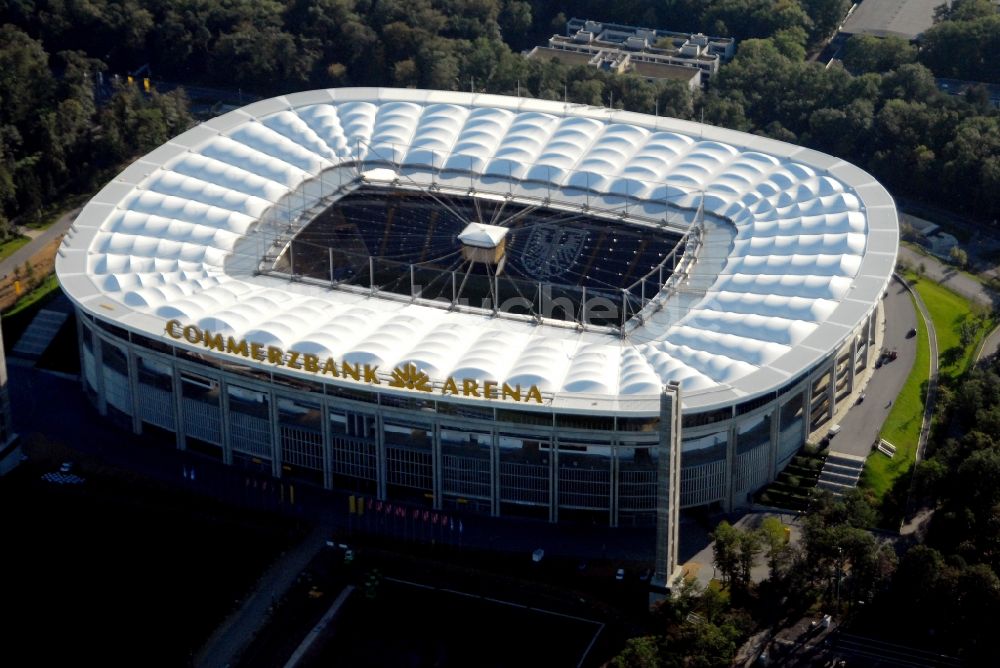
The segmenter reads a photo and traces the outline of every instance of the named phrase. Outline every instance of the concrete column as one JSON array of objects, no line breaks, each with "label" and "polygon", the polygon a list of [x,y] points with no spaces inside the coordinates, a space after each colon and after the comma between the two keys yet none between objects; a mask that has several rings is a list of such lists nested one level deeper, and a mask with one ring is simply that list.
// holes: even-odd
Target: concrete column
[{"label": "concrete column", "polygon": [[550,443],[550,463],[549,486],[550,499],[549,510],[549,520],[552,524],[558,522],[559,500],[559,491],[558,480],[559,476],[558,449],[559,441],[558,434],[552,433]]},{"label": "concrete column", "polygon": [[103,364],[103,343],[95,329],[91,331],[92,337],[92,345],[95,364],[95,374],[97,382],[97,407],[99,414],[103,417],[107,417],[107,407],[105,383]]},{"label": "concrete column", "polygon": [[233,462],[233,454],[231,438],[231,431],[229,418],[230,412],[228,385],[224,375],[220,375],[219,390],[220,428],[220,433],[223,463],[230,466]]},{"label": "concrete column", "polygon": [[[375,430],[377,465],[377,495],[379,500],[385,501],[387,498],[387,471],[386,450],[383,431],[383,423],[381,415],[377,415],[374,420],[375,424]],[[362,419],[367,423],[367,419],[372,416],[364,415]]]},{"label": "concrete column", "polygon": [[[0,449],[6,447],[8,443],[12,442],[16,436],[13,431],[12,417],[10,407],[8,388],[8,378],[2,333],[2,328],[0,328]],[[78,345],[81,345],[79,311],[78,313],[77,325],[78,327]],[[81,379],[85,375],[81,373]]]},{"label": "concrete column", "polygon": [[272,476],[279,479],[283,476],[282,459],[282,455],[279,420],[279,413],[275,394],[272,391],[267,394],[269,402],[269,411],[271,418],[272,464]]},{"label": "concrete column", "polygon": [[443,505],[442,497],[443,493],[443,464],[442,449],[439,425],[436,423],[431,426],[432,466],[432,505],[434,510],[440,510]]},{"label": "concrete column", "polygon": [[731,424],[728,430],[727,437],[726,462],[725,471],[725,483],[726,491],[723,500],[723,509],[727,512],[731,512],[734,507],[734,495],[736,472],[736,458],[737,430],[735,424]]},{"label": "concrete column", "polygon": [[869,319],[869,327],[865,357],[865,364],[866,368],[871,366],[874,342],[877,337],[877,329],[880,321],[881,305],[879,302],[874,309]]},{"label": "concrete column", "polygon": [[807,440],[811,430],[811,419],[812,412],[811,408],[813,380],[809,377],[803,389],[803,432],[801,440],[804,444]]},{"label": "concrete column", "polygon": [[781,408],[779,405],[775,405],[771,415],[770,434],[770,444],[768,458],[769,481],[775,479],[778,473],[778,452],[780,444],[780,422]]},{"label": "concrete column", "polygon": [[830,373],[830,382],[827,390],[829,399],[828,412],[828,417],[831,421],[835,415],[836,385],[837,363],[836,355]]},{"label": "concrete column", "polygon": [[610,527],[617,527],[619,523],[619,487],[618,483],[619,467],[618,457],[619,453],[619,449],[617,445],[611,446],[611,455],[609,465],[610,470],[609,521]]},{"label": "concrete column", "polygon": [[500,516],[500,460],[499,437],[498,431],[494,429],[491,433],[490,468],[491,484],[491,516],[496,517]]},{"label": "concrete column", "polygon": [[852,339],[849,364],[849,378],[848,382],[849,386],[849,391],[853,393],[855,386],[858,346],[858,337],[856,336]]},{"label": "concrete column", "polygon": [[138,360],[130,344],[126,350],[127,369],[132,411],[132,425],[133,433],[138,435],[142,433],[142,428],[141,409],[139,397],[138,366]]},{"label": "concrete column", "polygon": [[[82,311],[77,308],[75,309],[78,340],[79,355],[81,362],[81,371],[80,375],[81,389],[86,393],[87,386],[86,373],[84,366],[84,336],[92,336],[89,328],[84,325],[84,317]],[[3,377],[3,385],[6,386],[7,376],[5,358],[2,369]],[[0,346],[0,355],[3,355],[3,345]],[[0,332],[0,345],[2,343],[2,332]]]},{"label": "concrete column", "polygon": [[321,430],[323,442],[322,448],[323,456],[323,488],[329,490],[333,488],[332,436],[331,432],[329,407],[325,396],[320,405],[321,409],[320,414],[320,418],[322,423]]},{"label": "concrete column", "polygon": [[186,441],[183,406],[183,384],[180,372],[175,364],[171,364],[172,372],[172,389],[175,426],[175,433],[177,449],[182,451],[186,450]]},{"label": "concrete column", "polygon": [[672,383],[665,388],[661,398],[659,431],[660,437],[657,447],[658,461],[655,563],[652,583],[660,587],[670,587],[679,573],[678,554],[678,538],[680,497],[681,444],[681,391],[678,384]]}]

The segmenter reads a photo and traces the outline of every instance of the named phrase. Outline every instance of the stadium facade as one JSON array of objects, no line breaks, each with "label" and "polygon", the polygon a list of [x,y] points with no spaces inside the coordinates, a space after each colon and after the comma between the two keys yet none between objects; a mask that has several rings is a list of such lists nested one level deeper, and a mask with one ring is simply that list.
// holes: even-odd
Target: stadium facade
[{"label": "stadium facade", "polygon": [[137,432],[153,434],[229,463],[386,499],[493,514],[607,522],[613,526],[651,523],[657,510],[660,398],[667,383],[679,384],[682,401],[681,506],[737,507],[773,478],[854,389],[856,377],[871,364],[879,304],[895,265],[899,232],[893,199],[869,174],[837,158],[773,140],[692,122],[558,102],[453,92],[362,88],[310,91],[261,101],[201,124],[134,162],[90,201],[65,238],[56,262],[58,280],[77,308],[84,388],[99,410]]}]

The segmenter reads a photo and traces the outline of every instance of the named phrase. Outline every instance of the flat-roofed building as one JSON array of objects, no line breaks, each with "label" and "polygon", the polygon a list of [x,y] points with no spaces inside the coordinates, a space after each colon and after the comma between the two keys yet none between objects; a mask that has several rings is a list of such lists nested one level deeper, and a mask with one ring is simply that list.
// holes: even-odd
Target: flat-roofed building
[{"label": "flat-roofed building", "polygon": [[700,86],[719,70],[720,64],[732,58],[735,52],[734,38],[713,37],[698,33],[686,33],[592,21],[574,18],[567,23],[565,35],[553,35],[545,46],[535,47],[526,55],[534,59],[557,59],[569,65],[588,65],[619,74],[634,74],[649,80],[682,80],[693,89]]}]

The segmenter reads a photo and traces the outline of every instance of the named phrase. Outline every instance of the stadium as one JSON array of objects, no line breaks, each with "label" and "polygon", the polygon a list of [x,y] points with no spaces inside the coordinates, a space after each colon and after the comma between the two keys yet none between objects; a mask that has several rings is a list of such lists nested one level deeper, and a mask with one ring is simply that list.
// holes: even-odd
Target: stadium
[{"label": "stadium", "polygon": [[678,384],[682,399],[681,506],[739,507],[774,477],[855,388],[856,376],[873,362],[880,301],[895,266],[899,232],[893,199],[869,174],[837,158],[770,139],[687,121],[551,101],[441,91],[356,88],[303,92],[258,102],[198,125],[130,165],[87,204],[64,239],[56,264],[58,279],[77,309],[84,389],[100,412],[129,429],[231,464],[375,498],[493,515],[645,526],[656,517],[659,401],[666,385]]}]

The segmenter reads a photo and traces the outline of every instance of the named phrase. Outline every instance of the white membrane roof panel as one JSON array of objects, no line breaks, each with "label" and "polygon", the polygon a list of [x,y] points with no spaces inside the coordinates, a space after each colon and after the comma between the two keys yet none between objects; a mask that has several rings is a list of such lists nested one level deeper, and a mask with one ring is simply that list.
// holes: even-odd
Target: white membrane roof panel
[{"label": "white membrane roof panel", "polygon": [[[705,409],[772,391],[822,359],[867,317],[893,272],[898,244],[896,212],[891,197],[868,173],[837,158],[765,138],[686,121],[548,101],[437,91],[358,88],[303,92],[256,103],[189,130],[126,169],[86,206],[65,238],[57,259],[57,275],[70,297],[91,314],[153,336],[164,336],[165,322],[172,317],[215,332],[391,371],[391,367],[412,365],[439,384],[451,377],[538,387],[546,395],[543,408],[655,414],[663,384],[680,382],[686,408]],[[251,275],[245,257],[268,214],[319,190],[308,185],[332,169],[358,164],[391,180],[496,185],[509,193],[551,198],[552,204],[630,206],[633,211],[696,210],[729,222],[731,243],[712,242],[711,272],[690,272],[687,294],[666,299],[667,310],[646,319],[626,337],[432,307]],[[470,225],[459,239],[472,245],[494,247],[503,236],[489,225]]]}]

